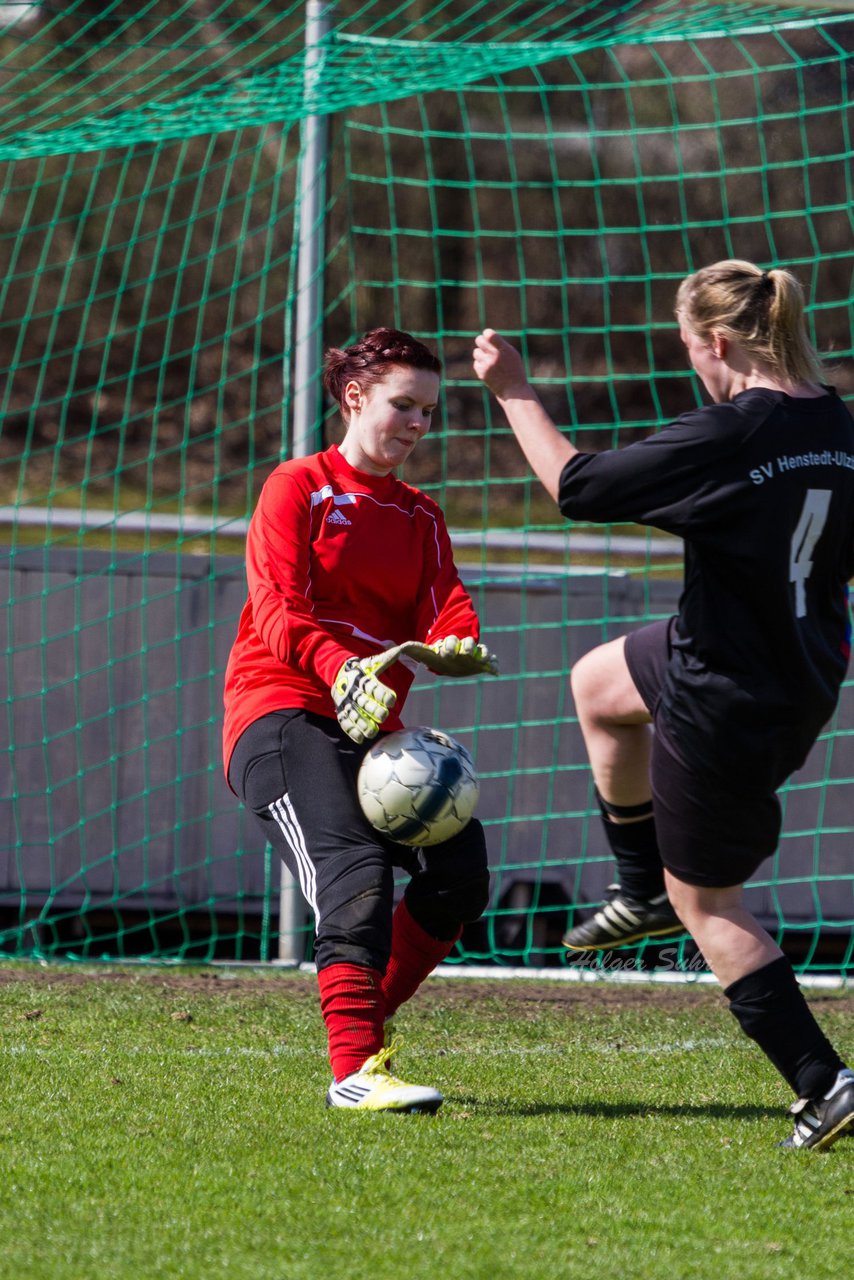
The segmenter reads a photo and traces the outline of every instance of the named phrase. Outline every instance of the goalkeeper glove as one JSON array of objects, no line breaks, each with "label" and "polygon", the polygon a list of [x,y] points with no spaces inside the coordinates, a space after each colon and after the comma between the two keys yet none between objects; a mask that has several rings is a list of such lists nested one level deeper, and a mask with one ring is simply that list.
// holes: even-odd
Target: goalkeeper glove
[{"label": "goalkeeper glove", "polygon": [[331,693],[336,709],[338,723],[352,740],[358,743],[373,739],[397,700],[395,692],[372,675],[372,665],[375,660],[371,658],[358,659],[354,657],[346,660],[340,669],[331,688]]},{"label": "goalkeeper glove", "polygon": [[461,639],[453,635],[449,635],[430,646],[440,659],[447,662],[446,674],[470,675],[479,672],[498,674],[498,659],[484,644],[478,643],[470,636]]}]

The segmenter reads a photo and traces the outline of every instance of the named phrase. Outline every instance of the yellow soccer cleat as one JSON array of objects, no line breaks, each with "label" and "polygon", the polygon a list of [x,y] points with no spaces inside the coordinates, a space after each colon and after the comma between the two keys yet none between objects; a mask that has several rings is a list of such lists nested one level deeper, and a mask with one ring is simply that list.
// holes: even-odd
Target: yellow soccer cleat
[{"label": "yellow soccer cleat", "polygon": [[405,1083],[390,1072],[387,1064],[401,1045],[398,1041],[385,1047],[368,1059],[358,1071],[331,1085],[326,1097],[326,1107],[405,1113],[435,1113],[443,1102],[443,1095],[433,1088]]}]

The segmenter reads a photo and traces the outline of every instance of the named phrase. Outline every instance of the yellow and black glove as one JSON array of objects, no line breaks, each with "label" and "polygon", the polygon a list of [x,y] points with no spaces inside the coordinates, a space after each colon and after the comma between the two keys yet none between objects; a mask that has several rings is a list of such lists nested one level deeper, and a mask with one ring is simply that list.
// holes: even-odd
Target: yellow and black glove
[{"label": "yellow and black glove", "polygon": [[432,665],[428,659],[424,662],[434,671],[452,676],[464,676],[476,674],[498,674],[498,659],[484,644],[476,642],[472,636],[461,638],[450,635],[431,645],[430,649],[437,655],[438,662]]},{"label": "yellow and black glove", "polygon": [[331,695],[336,708],[338,722],[350,738],[357,743],[372,740],[396,703],[397,695],[392,689],[374,677],[372,664],[376,663],[376,659],[370,658],[358,659],[354,657],[346,660],[340,669],[331,688]]}]

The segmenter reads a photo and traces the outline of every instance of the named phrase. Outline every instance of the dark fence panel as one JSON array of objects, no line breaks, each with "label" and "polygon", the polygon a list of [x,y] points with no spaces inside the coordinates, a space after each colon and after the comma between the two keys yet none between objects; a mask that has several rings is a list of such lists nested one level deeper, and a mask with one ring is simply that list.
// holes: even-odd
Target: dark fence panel
[{"label": "dark fence panel", "polygon": [[[222,775],[220,746],[222,674],[246,593],[242,558],[156,555],[121,557],[105,552],[21,550],[0,562],[0,589],[11,604],[0,616],[8,750],[0,753],[0,904],[90,909],[101,904],[128,910],[276,913],[278,875]],[[422,673],[407,704],[407,722],[439,724],[473,748],[483,783],[479,815],[488,825],[494,901],[504,900],[519,882],[553,886],[569,903],[596,901],[613,870],[593,806],[589,769],[569,694],[568,671],[581,652],[675,608],[679,584],[603,573],[525,575],[509,570],[464,573],[481,613],[485,635],[502,660],[499,679],[443,681]],[[851,861],[854,813],[854,689],[847,685],[834,724],[785,793],[785,831],[777,861],[763,868],[751,902],[767,921],[850,921],[854,912]]]}]

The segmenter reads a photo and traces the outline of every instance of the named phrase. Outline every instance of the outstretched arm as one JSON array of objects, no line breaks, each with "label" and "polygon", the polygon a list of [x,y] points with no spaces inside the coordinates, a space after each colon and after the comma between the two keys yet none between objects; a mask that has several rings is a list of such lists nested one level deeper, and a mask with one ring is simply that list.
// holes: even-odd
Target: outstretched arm
[{"label": "outstretched arm", "polygon": [[530,465],[551,497],[557,502],[560,475],[564,466],[578,451],[554,424],[528,381],[520,353],[493,329],[486,329],[476,338],[473,362],[475,374],[496,397]]}]

